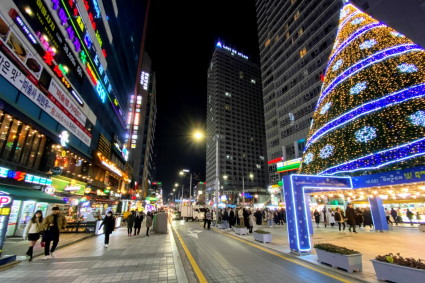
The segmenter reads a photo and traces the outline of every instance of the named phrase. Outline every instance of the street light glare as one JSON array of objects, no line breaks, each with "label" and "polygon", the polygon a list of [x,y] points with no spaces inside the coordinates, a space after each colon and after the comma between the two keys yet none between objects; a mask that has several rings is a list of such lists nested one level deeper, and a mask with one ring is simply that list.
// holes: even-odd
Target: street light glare
[{"label": "street light glare", "polygon": [[193,136],[195,140],[200,140],[204,138],[205,137],[204,133],[198,130],[199,131],[195,131],[193,135]]}]

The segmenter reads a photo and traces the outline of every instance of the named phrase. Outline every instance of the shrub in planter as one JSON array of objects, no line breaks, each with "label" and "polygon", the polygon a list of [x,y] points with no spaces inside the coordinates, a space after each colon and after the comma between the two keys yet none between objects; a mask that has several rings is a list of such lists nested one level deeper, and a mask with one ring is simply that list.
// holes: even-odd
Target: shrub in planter
[{"label": "shrub in planter", "polygon": [[360,252],[346,248],[327,243],[320,244],[316,244],[315,246],[319,262],[331,265],[334,268],[341,268],[346,270],[350,273],[356,270],[358,271],[362,271],[362,255]]},{"label": "shrub in planter", "polygon": [[257,242],[258,241],[265,243],[271,242],[272,238],[272,234],[270,232],[262,230],[257,230],[255,231],[254,232],[254,238]]},{"label": "shrub in planter", "polygon": [[425,232],[425,224],[420,224],[419,226],[419,230],[422,232]]},{"label": "shrub in planter", "polygon": [[378,280],[389,280],[395,282],[404,283],[419,282],[423,282],[425,277],[425,263],[423,259],[406,258],[402,257],[398,252],[397,255],[391,253],[384,255],[379,255],[372,261]]}]

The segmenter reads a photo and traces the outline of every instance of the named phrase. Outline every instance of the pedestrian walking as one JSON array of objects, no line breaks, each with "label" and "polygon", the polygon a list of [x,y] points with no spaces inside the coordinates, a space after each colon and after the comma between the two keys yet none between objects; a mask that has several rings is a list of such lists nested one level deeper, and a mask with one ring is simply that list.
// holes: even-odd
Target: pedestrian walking
[{"label": "pedestrian walking", "polygon": [[142,226],[143,216],[140,214],[142,213],[137,212],[135,217],[134,220],[134,236],[138,235],[140,234],[141,224]]},{"label": "pedestrian walking", "polygon": [[115,218],[113,215],[112,211],[108,211],[101,224],[99,228],[99,231],[103,226],[104,236],[104,246],[105,248],[108,247],[109,243],[109,238],[112,233],[115,229]]},{"label": "pedestrian walking", "polygon": [[273,222],[274,214],[272,210],[270,208],[267,212],[267,218],[268,226],[271,227],[273,226]]},{"label": "pedestrian walking", "polygon": [[152,216],[151,212],[148,212],[146,218],[146,228],[147,228],[146,232],[146,236],[149,237],[149,232],[150,228],[152,225]]},{"label": "pedestrian walking", "polygon": [[373,227],[373,223],[371,211],[369,208],[365,208],[363,212],[363,223],[364,227],[368,226],[372,229]]},{"label": "pedestrian walking", "polygon": [[205,220],[206,218],[207,226],[208,230],[210,230],[211,223],[212,219],[212,214],[210,210],[208,209],[206,213]]},{"label": "pedestrian walking", "polygon": [[321,217],[320,218],[321,214],[320,213],[316,208],[313,214],[315,221],[315,222],[317,226],[318,229],[319,227],[320,219]]},{"label": "pedestrian walking", "polygon": [[335,218],[334,213],[330,207],[326,213],[326,217],[328,221],[328,222],[332,228],[334,227],[335,223]]},{"label": "pedestrian walking", "polygon": [[413,225],[413,221],[414,213],[408,209],[407,208],[406,215],[409,220],[411,224],[412,227]]},{"label": "pedestrian walking", "polygon": [[42,225],[43,219],[42,212],[41,210],[37,210],[33,216],[27,224],[25,228],[23,236],[24,240],[28,239],[29,243],[29,247],[26,253],[26,254],[29,258],[29,261],[32,261],[33,257],[33,249],[35,245],[40,238],[40,233],[44,230]]},{"label": "pedestrian walking", "polygon": [[[339,232],[341,233],[345,232],[346,225],[345,224],[345,216],[341,209],[339,207],[335,210],[337,211],[334,213],[335,220],[338,224]],[[341,227],[342,225],[343,229],[341,231]]]},{"label": "pedestrian walking", "polygon": [[[44,259],[48,259],[49,254],[52,258],[56,257],[55,251],[59,242],[60,232],[64,231],[66,227],[67,223],[65,216],[60,213],[59,207],[52,207],[52,213],[43,220],[43,228],[45,231],[43,237],[43,241],[45,242],[44,251],[45,254]],[[50,242],[53,242],[52,246],[50,247]]]},{"label": "pedestrian walking", "polygon": [[353,232],[356,233],[356,219],[357,215],[356,212],[353,207],[352,204],[348,204],[346,210],[345,214],[346,214],[347,219],[347,223],[350,225],[349,230],[351,232],[352,232],[351,229],[353,229]]},{"label": "pedestrian walking", "polygon": [[130,215],[127,217],[127,221],[128,235],[130,237],[132,236],[132,232],[134,224],[135,218],[135,211],[131,211]]},{"label": "pedestrian walking", "polygon": [[397,212],[392,206],[391,211],[390,213],[396,225],[398,225],[398,221]]},{"label": "pedestrian walking", "polygon": [[386,208],[385,209],[385,213],[387,224],[391,224],[393,223],[390,218],[391,216],[391,215],[390,211]]},{"label": "pedestrian walking", "polygon": [[324,207],[322,211],[321,209],[320,216],[320,222],[324,223],[325,228],[326,228],[328,224],[328,220],[326,216],[326,210]]}]

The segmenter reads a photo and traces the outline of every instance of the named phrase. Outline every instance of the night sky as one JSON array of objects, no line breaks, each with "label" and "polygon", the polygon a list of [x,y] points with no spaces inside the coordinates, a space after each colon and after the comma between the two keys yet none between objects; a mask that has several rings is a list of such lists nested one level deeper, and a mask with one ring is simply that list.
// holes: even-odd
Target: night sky
[{"label": "night sky", "polygon": [[184,168],[200,173],[205,181],[205,142],[197,143],[191,141],[191,131],[195,128],[205,128],[207,95],[207,69],[217,40],[249,56],[251,60],[258,62],[258,43],[255,8],[255,0],[244,0],[184,1],[176,1],[154,0],[151,5],[146,43],[146,50],[152,59],[153,69],[156,73],[158,106],[155,147],[158,181],[162,181],[164,190],[169,191],[176,182],[182,183],[177,172]]}]

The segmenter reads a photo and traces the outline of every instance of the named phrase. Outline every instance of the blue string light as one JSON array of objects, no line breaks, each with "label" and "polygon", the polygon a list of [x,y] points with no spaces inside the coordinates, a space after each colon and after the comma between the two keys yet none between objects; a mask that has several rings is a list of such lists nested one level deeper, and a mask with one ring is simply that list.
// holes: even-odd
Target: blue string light
[{"label": "blue string light", "polygon": [[321,115],[325,114],[330,108],[332,103],[331,102],[327,102],[322,108],[320,112]]},{"label": "blue string light", "polygon": [[308,153],[304,158],[304,163],[307,164],[311,163],[314,159],[314,154],[312,153]]},{"label": "blue string light", "polygon": [[370,170],[380,168],[396,162],[401,162],[401,161],[410,159],[425,155],[425,138],[421,138],[412,142],[378,152],[370,154],[335,166],[328,168],[318,174],[321,175],[332,175],[340,173],[344,173],[353,172],[361,170]]},{"label": "blue string light", "polygon": [[334,66],[332,68],[333,71],[337,71],[343,63],[343,61],[344,60],[340,59],[339,60],[335,62]]},{"label": "blue string light", "polygon": [[422,84],[416,85],[387,95],[378,99],[369,102],[359,106],[349,111],[342,115],[335,118],[327,123],[319,129],[315,131],[307,142],[305,149],[306,151],[313,142],[332,131],[363,116],[390,106],[396,105],[412,99],[423,97],[425,96],[425,83]]},{"label": "blue string light", "polygon": [[364,69],[379,62],[383,61],[395,56],[399,56],[406,53],[410,52],[419,51],[424,51],[419,45],[413,44],[402,44],[385,49],[381,50],[362,60],[353,65],[352,65],[339,75],[323,90],[322,94],[317,103],[318,106],[328,94],[337,86],[352,76],[358,73]]},{"label": "blue string light", "polygon": [[344,41],[332,55],[329,59],[326,70],[329,67],[337,55],[348,45],[354,40],[358,38],[360,36],[373,29],[382,27],[386,27],[386,26],[380,23],[371,23],[373,24],[369,24],[362,27],[351,35],[348,39]]}]

